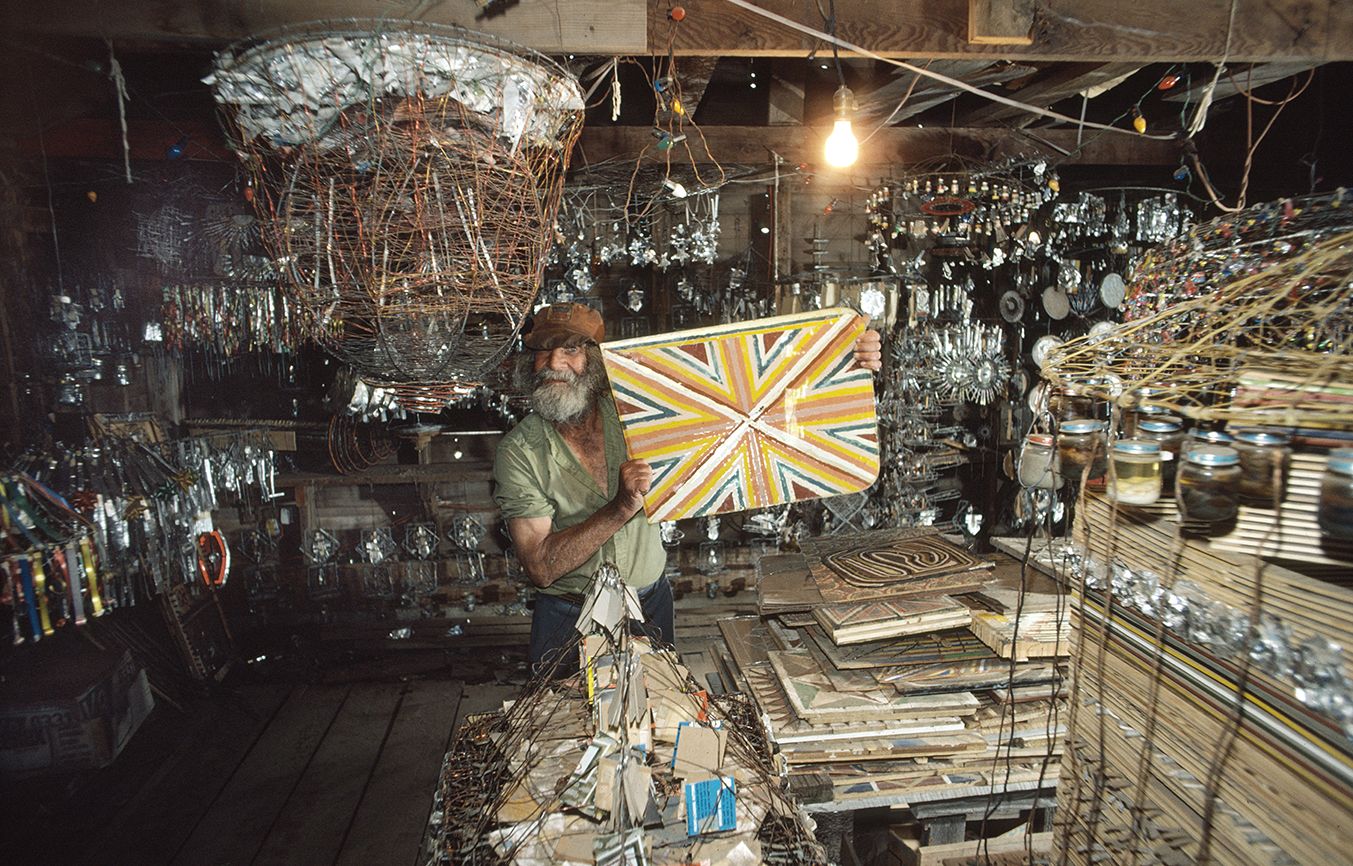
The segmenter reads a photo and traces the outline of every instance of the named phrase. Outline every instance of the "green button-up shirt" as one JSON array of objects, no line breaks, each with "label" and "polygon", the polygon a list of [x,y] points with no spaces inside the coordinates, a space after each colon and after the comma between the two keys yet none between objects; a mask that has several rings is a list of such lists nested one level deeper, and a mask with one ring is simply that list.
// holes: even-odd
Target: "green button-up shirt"
[{"label": "green button-up shirt", "polygon": [[[550,517],[554,532],[579,524],[608,503],[618,492],[619,467],[628,457],[614,403],[606,396],[597,402],[602,416],[609,489],[602,491],[552,425],[531,413],[504,436],[497,450],[494,469],[494,498],[504,519]],[[583,594],[595,570],[605,561],[614,563],[627,583],[639,590],[652,584],[661,576],[666,561],[658,527],[648,523],[641,509],[586,562],[541,591],[556,595]]]}]

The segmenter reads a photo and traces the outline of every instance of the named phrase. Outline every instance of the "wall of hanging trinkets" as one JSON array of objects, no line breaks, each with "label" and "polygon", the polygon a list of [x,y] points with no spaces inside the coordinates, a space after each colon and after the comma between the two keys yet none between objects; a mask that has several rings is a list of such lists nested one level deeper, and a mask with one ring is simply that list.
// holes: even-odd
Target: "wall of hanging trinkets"
[{"label": "wall of hanging trinkets", "polygon": [[8,553],[0,565],[12,602],[12,618],[3,623],[16,642],[33,643],[115,609],[153,602],[172,589],[185,586],[193,596],[225,588],[231,575],[229,543],[213,524],[212,511],[230,506],[255,508],[275,497],[274,453],[267,435],[244,430],[232,436],[191,437],[162,443],[106,434],[86,446],[24,453],[0,482],[0,520]]}]

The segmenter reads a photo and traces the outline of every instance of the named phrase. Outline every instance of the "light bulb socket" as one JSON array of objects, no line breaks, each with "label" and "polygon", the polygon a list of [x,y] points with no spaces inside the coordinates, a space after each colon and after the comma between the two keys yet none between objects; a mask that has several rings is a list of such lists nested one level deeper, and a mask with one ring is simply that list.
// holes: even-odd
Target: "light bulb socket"
[{"label": "light bulb socket", "polygon": [[852,91],[848,86],[841,84],[835,92],[833,99],[834,111],[837,117],[851,118],[858,108],[856,100]]}]

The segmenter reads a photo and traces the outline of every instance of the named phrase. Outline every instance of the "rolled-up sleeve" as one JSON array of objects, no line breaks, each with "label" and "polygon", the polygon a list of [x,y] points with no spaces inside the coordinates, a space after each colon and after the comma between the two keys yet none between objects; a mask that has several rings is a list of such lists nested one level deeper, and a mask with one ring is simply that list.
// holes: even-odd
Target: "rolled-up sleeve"
[{"label": "rolled-up sleeve", "polygon": [[493,495],[503,519],[546,517],[554,518],[555,505],[545,496],[543,478],[540,471],[540,459],[532,459],[521,438],[508,436],[499,447],[496,454],[493,475],[495,484]]}]

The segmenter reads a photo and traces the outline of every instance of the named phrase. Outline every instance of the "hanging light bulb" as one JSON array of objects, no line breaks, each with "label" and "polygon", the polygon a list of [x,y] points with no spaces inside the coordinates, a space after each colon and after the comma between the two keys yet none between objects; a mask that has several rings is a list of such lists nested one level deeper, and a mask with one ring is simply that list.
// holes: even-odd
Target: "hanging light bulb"
[{"label": "hanging light bulb", "polygon": [[837,90],[834,97],[835,118],[833,130],[825,141],[824,158],[829,165],[836,168],[844,168],[853,165],[858,157],[859,145],[852,127],[852,117],[856,108],[855,99],[851,90],[843,84]]}]

